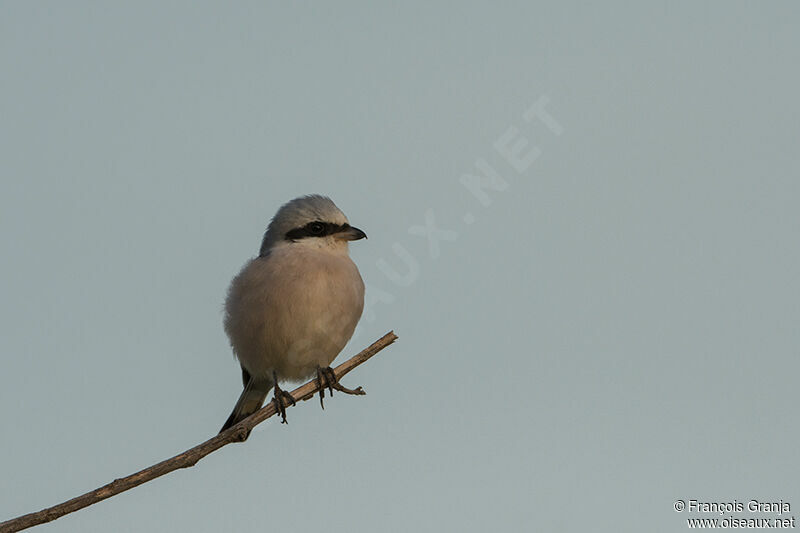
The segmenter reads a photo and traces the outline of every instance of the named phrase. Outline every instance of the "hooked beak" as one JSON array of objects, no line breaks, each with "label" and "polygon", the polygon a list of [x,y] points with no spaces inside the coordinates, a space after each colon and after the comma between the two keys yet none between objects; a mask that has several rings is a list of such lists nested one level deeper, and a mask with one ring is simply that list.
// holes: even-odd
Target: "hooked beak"
[{"label": "hooked beak", "polygon": [[357,228],[349,225],[337,234],[337,238],[341,240],[351,241],[363,239],[367,238],[367,235],[361,230]]}]

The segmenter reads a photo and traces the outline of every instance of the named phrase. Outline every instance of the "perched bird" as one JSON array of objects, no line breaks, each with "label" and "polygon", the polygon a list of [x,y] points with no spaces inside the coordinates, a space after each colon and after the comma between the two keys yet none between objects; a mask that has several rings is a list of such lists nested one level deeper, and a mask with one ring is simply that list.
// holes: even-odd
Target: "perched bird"
[{"label": "perched bird", "polygon": [[363,231],[349,225],[347,218],[331,199],[320,195],[308,195],[291,200],[278,210],[265,232],[258,257],[248,261],[231,283],[225,303],[224,327],[235,355],[241,366],[244,389],[221,432],[260,409],[270,389],[274,390],[274,401],[285,423],[287,403],[294,404],[294,398],[278,386],[278,381],[299,381],[317,375],[322,403],[324,386],[352,394],[364,394],[360,389],[353,391],[338,384],[330,365],[351,337],[363,310],[364,286],[360,273],[348,253],[348,242],[367,237]]}]

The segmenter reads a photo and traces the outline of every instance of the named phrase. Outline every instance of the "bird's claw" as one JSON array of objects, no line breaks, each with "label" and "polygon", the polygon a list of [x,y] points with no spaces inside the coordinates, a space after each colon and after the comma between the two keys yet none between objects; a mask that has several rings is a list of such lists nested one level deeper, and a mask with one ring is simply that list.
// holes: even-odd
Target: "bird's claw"
[{"label": "bird's claw", "polygon": [[273,402],[275,403],[276,409],[282,418],[281,423],[287,423],[286,412],[286,407],[290,405],[295,406],[296,402],[292,395],[288,392],[281,389],[278,384],[276,376],[275,379],[275,383],[273,393]]},{"label": "bird's claw", "polygon": [[355,389],[350,389],[341,385],[336,377],[334,370],[330,367],[318,367],[316,381],[319,391],[320,403],[323,410],[324,408],[324,404],[325,388],[329,388],[328,389],[332,398],[334,389],[347,394],[356,395],[365,395],[366,393],[361,386],[360,386]]}]

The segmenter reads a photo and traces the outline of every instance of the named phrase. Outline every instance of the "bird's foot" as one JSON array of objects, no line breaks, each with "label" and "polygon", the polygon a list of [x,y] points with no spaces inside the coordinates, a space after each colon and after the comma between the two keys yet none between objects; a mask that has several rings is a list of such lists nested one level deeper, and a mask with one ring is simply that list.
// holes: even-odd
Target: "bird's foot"
[{"label": "bird's foot", "polygon": [[290,393],[281,389],[279,386],[276,374],[273,371],[273,376],[275,384],[273,391],[273,401],[279,414],[280,414],[282,418],[281,423],[287,423],[286,413],[286,409],[290,404],[295,407],[296,402]]},{"label": "bird's foot", "polygon": [[365,395],[366,393],[361,386],[360,386],[355,389],[350,389],[345,387],[339,383],[334,371],[331,367],[318,367],[316,381],[319,391],[320,403],[323,410],[324,408],[324,404],[325,388],[329,388],[328,389],[332,398],[334,389],[347,394],[356,395]]}]

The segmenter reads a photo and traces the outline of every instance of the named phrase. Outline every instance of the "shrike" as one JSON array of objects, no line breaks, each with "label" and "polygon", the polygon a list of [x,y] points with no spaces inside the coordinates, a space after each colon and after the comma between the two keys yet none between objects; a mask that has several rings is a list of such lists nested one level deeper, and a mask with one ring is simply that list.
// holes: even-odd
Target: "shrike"
[{"label": "shrike", "polygon": [[324,396],[323,386],[352,394],[364,394],[359,390],[353,391],[338,384],[329,366],[351,337],[363,310],[364,285],[358,270],[348,254],[348,242],[367,237],[360,229],[350,226],[346,217],[329,198],[317,194],[294,199],[282,206],[271,221],[264,236],[258,257],[248,261],[231,283],[225,304],[224,326],[235,356],[241,365],[244,390],[221,431],[228,429],[260,408],[270,389],[274,390],[274,401],[285,423],[285,407],[295,400],[278,386],[278,381],[299,381],[317,374],[321,403]]}]

